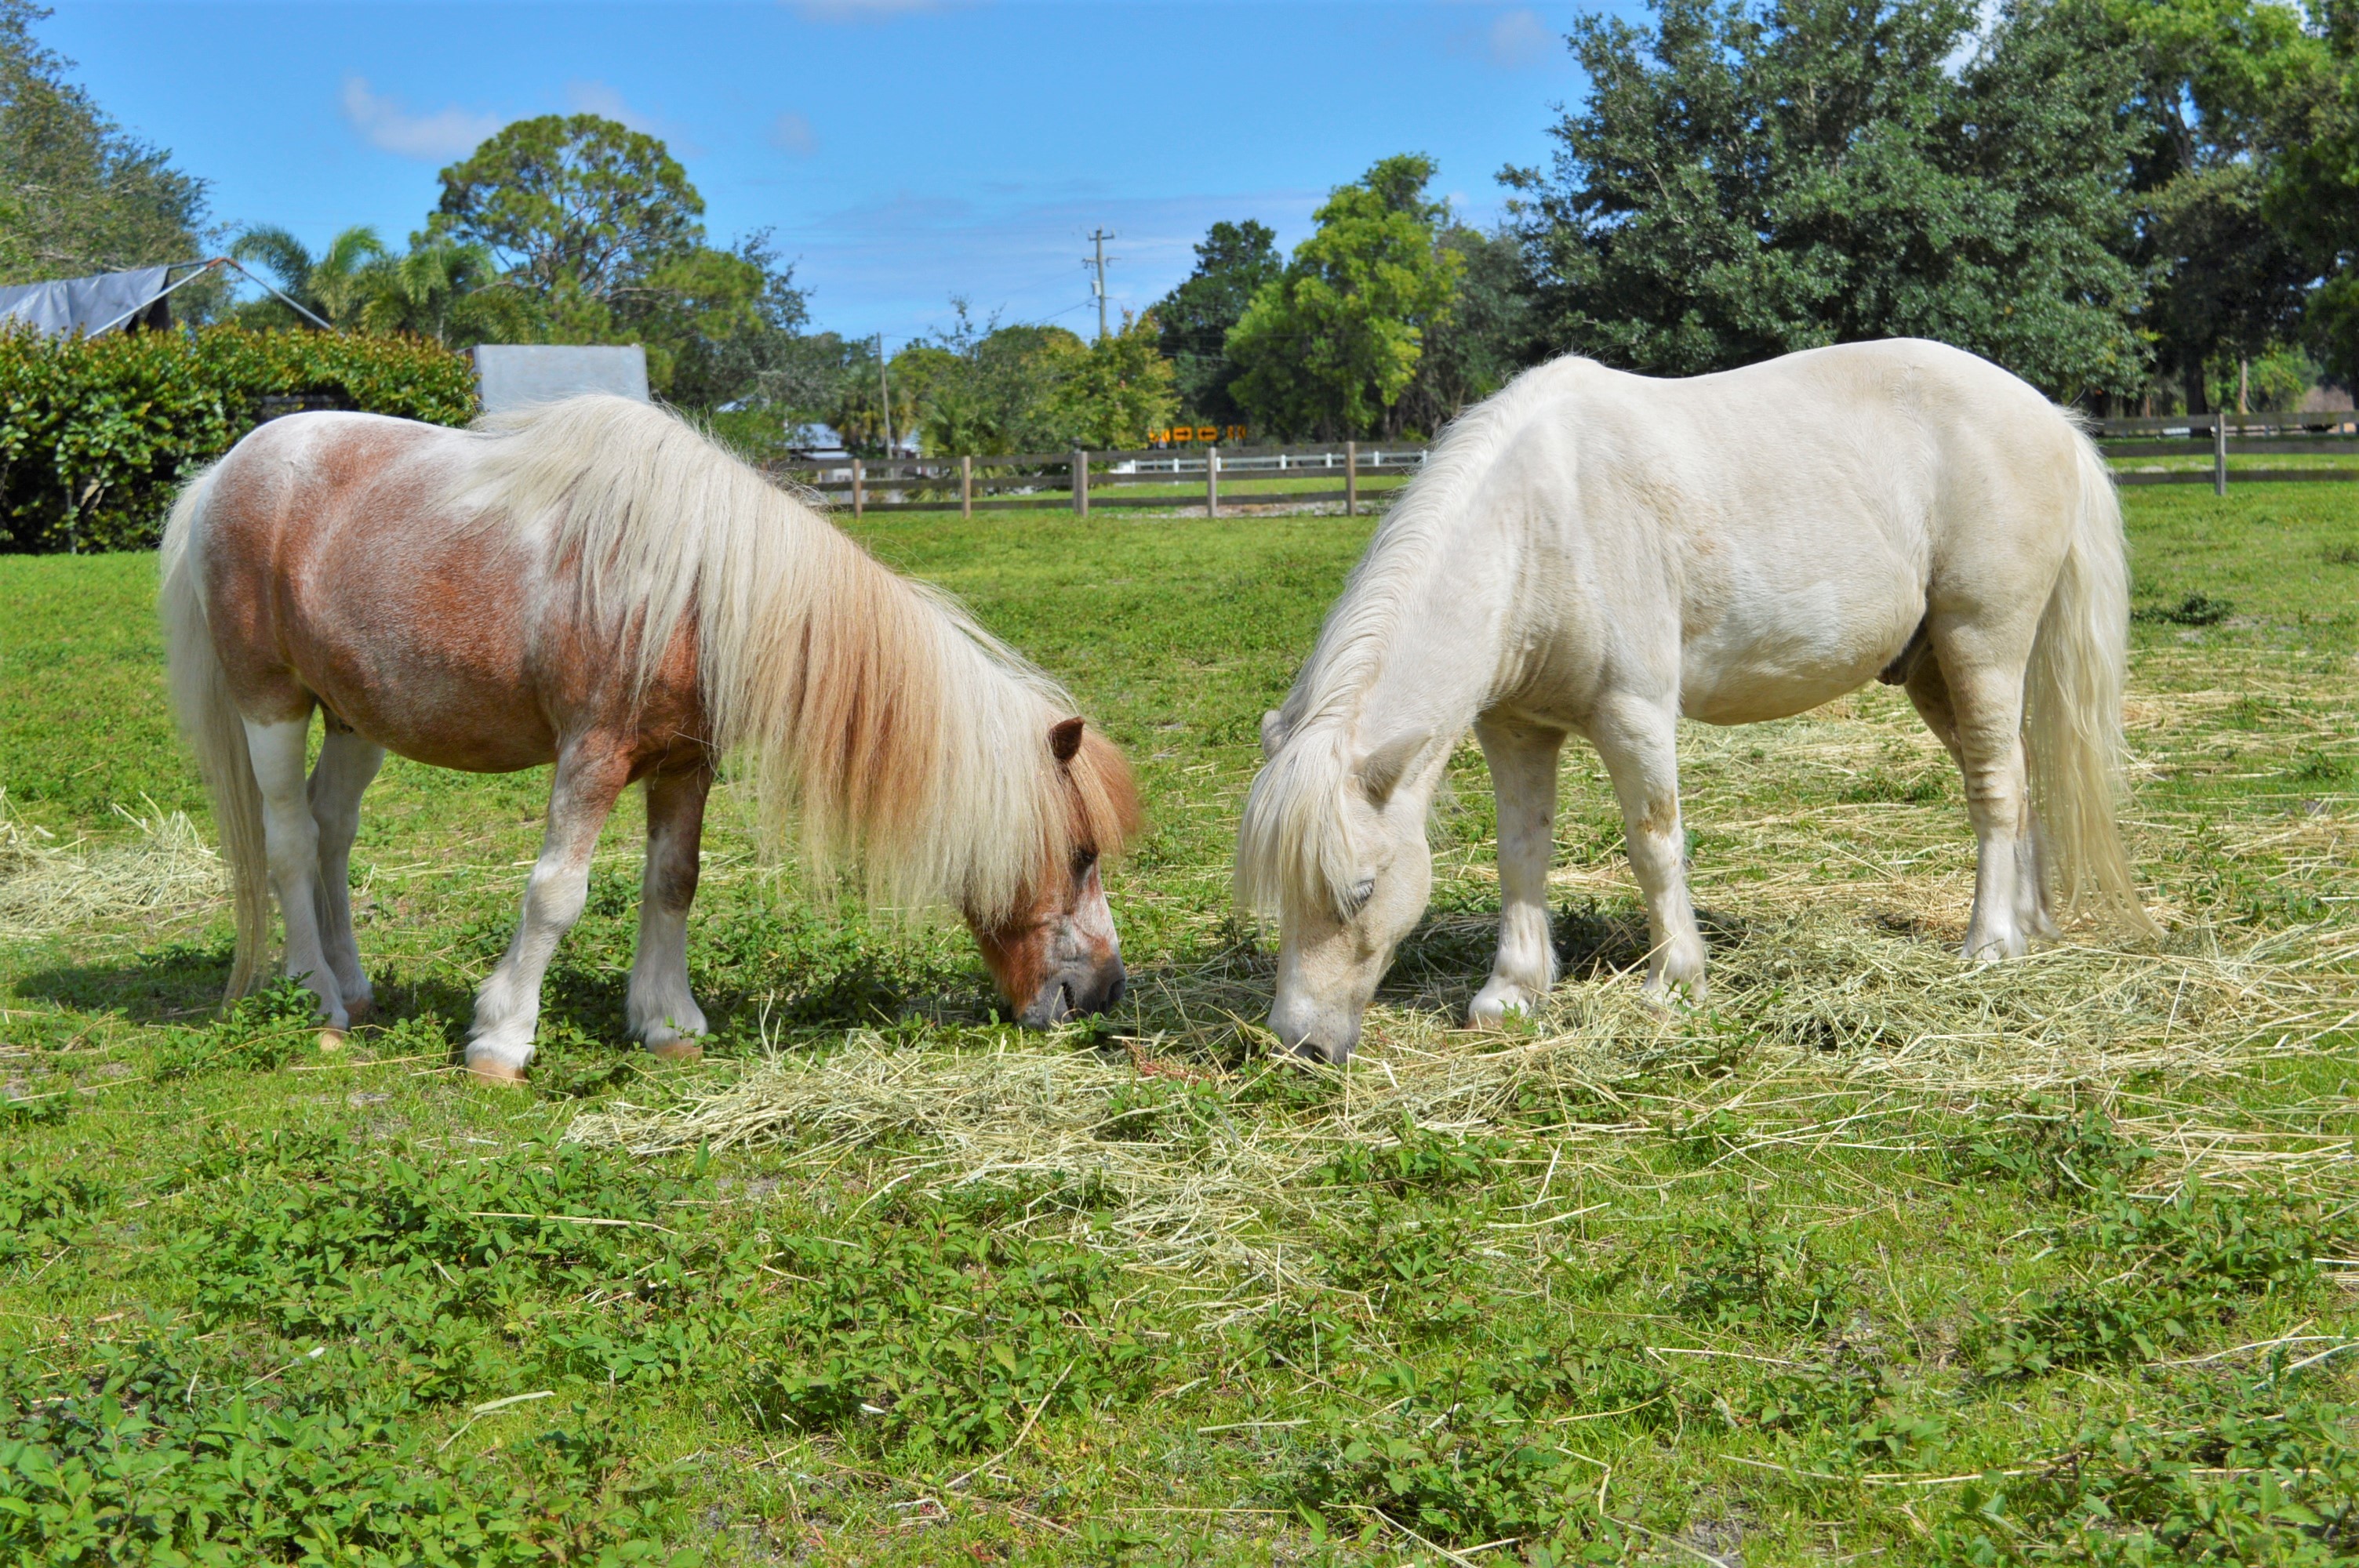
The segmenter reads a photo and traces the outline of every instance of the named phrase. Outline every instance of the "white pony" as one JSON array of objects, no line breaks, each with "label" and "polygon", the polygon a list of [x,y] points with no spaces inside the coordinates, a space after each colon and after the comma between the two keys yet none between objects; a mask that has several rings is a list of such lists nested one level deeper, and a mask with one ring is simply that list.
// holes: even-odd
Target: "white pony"
[{"label": "white pony", "polygon": [[1536,1004],[1558,976],[1546,905],[1559,751],[1569,732],[1588,738],[1611,773],[1651,930],[1647,990],[1705,994],[1705,954],[1687,892],[1674,738],[1680,716],[1732,726],[1798,714],[1877,678],[1900,686],[1961,767],[1979,856],[1966,957],[2012,957],[2085,904],[2150,932],[2114,823],[2128,607],[2124,541],[2111,476],[2073,418],[2020,380],[1973,355],[1933,342],[1902,340],[1822,348],[1687,381],[1647,379],[1569,358],[1533,370],[1457,421],[1375,535],[1283,707],[1263,720],[1265,762],[1245,807],[1236,863],[1240,898],[1282,921],[1272,1030],[1290,1047],[1338,1062],[1347,1057],[1392,951],[1426,908],[1430,881],[1427,813],[1450,753],[1471,724],[1495,779],[1503,911],[1495,969],[1470,1008],[1478,1027]]}]

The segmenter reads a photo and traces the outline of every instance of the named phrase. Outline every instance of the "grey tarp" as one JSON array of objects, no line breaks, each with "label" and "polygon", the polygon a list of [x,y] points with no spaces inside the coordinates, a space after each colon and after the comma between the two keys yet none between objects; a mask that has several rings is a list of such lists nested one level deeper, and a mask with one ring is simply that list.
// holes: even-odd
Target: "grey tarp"
[{"label": "grey tarp", "polygon": [[0,287],[0,322],[25,322],[46,333],[61,334],[79,330],[89,333],[123,323],[164,295],[168,268],[160,266],[70,279]]}]

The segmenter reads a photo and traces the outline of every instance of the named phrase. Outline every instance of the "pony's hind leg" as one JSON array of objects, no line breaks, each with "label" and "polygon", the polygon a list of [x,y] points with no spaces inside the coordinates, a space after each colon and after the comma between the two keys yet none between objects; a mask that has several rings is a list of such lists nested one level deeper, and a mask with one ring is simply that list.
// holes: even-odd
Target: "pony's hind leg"
[{"label": "pony's hind leg", "polygon": [[561,753],[555,771],[543,848],[529,878],[519,927],[502,960],[479,989],[465,1056],[469,1067],[479,1078],[518,1083],[531,1056],[542,980],[558,943],[579,916],[586,901],[587,874],[600,829],[629,777],[630,762],[620,749],[577,743]]},{"label": "pony's hind leg", "polygon": [[325,958],[338,983],[348,1015],[356,1022],[364,1018],[373,1004],[373,990],[360,959],[353,930],[348,885],[350,851],[357,830],[361,797],[381,766],[386,752],[331,718],[310,782],[309,805],[318,832],[316,908]]},{"label": "pony's hind leg", "polygon": [[325,952],[321,927],[320,830],[308,798],[304,767],[310,723],[308,711],[302,719],[269,723],[245,720],[248,751],[263,807],[266,853],[270,877],[278,900],[286,934],[286,974],[300,979],[313,992],[327,1023],[341,1030],[350,1024],[340,982]]},{"label": "pony's hind leg", "polygon": [[1599,702],[1586,731],[1608,769],[1625,820],[1627,849],[1648,914],[1651,949],[1645,989],[1655,997],[1681,987],[1693,1002],[1706,998],[1705,947],[1694,917],[1686,880],[1685,836],[1679,795],[1676,748],[1676,705],[1631,697],[1610,697]]},{"label": "pony's hind leg", "polygon": [[[2045,877],[2039,863],[2038,816],[2026,804],[2022,816],[2029,828],[2018,837],[2015,846],[2016,877],[2011,897],[2017,929],[2046,940],[2058,935],[2058,930],[2048,905]],[[1917,661],[1905,684],[1906,692],[1929,730],[1951,754],[1963,779],[1970,777],[1950,689],[1938,656],[1930,650]]]},{"label": "pony's hind leg", "polygon": [[1986,640],[1960,632],[1945,637],[1936,629],[1941,675],[1977,849],[1976,892],[1962,951],[1964,957],[1986,961],[2019,956],[2049,922],[2042,907],[2037,842],[2031,820],[2022,735],[2024,648],[2012,655],[1974,645]]},{"label": "pony's hind leg", "polygon": [[657,1055],[692,1060],[702,1053],[697,1040],[707,1032],[707,1022],[690,991],[685,958],[686,921],[699,881],[701,819],[712,775],[701,766],[687,773],[650,775],[647,781],[647,837],[637,945],[629,987],[626,1013],[630,1028]]},{"label": "pony's hind leg", "polygon": [[1478,722],[1475,729],[1494,778],[1498,820],[1497,838],[1502,908],[1498,946],[1492,976],[1470,1005],[1469,1022],[1475,1027],[1497,1027],[1510,1011],[1526,1011],[1543,1000],[1557,978],[1558,965],[1549,928],[1547,878],[1553,848],[1553,817],[1562,733],[1487,720]]}]

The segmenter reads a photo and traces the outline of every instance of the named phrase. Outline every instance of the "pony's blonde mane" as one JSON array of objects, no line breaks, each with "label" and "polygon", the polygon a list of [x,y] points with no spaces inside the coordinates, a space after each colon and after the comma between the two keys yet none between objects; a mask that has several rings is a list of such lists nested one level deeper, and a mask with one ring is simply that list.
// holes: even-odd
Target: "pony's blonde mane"
[{"label": "pony's blonde mane", "polygon": [[450,500],[492,526],[544,530],[551,569],[571,577],[583,622],[635,644],[635,691],[646,688],[683,626],[693,629],[710,745],[736,761],[752,789],[766,842],[776,846],[798,827],[802,851],[821,870],[857,863],[877,902],[906,904],[946,899],[985,927],[1014,916],[1043,871],[1085,846],[1113,854],[1136,817],[1135,796],[1119,752],[1092,734],[1065,770],[1050,755],[1049,728],[1077,711],[1069,694],[937,591],[895,576],[811,510],[669,412],[618,397],[596,395],[481,421]]},{"label": "pony's blonde mane", "polygon": [[1382,522],[1323,622],[1316,643],[1278,713],[1283,738],[1255,780],[1245,809],[1234,869],[1236,895],[1245,908],[1274,915],[1289,897],[1344,913],[1345,894],[1361,875],[1344,803],[1353,780],[1359,718],[1366,693],[1382,672],[1402,612],[1415,594],[1431,585],[1450,527],[1463,516],[1469,493],[1479,484],[1549,379],[1564,374],[1564,361],[1527,373],[1451,423]]}]

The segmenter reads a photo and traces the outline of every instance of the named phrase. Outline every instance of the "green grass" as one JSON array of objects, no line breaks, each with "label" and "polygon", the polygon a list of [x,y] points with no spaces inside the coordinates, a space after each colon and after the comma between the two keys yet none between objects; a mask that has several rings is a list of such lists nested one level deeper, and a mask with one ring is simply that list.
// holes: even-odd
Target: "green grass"
[{"label": "green grass", "polygon": [[[2348,1269],[2359,1235],[2349,963],[2359,810],[2359,518],[2338,486],[2135,492],[2134,848],[2186,946],[2301,940],[2321,1013],[2304,1046],[2011,1084],[1999,1073],[1879,1080],[1881,1044],[1842,1040],[1798,1059],[1769,1025],[1842,988],[1804,964],[1779,995],[1647,1031],[1591,1029],[1591,1001],[1626,1006],[1636,919],[1610,795],[1593,755],[1568,752],[1556,876],[1572,979],[1530,1040],[1582,1037],[1585,1073],[1317,1150],[1240,1233],[1277,1271],[1145,1266],[1112,1178],[1046,1167],[958,1184],[913,1175],[946,1152],[910,1127],[651,1158],[560,1139],[584,1114],[658,1115],[755,1071],[882,1051],[926,1074],[1030,1044],[994,1022],[983,968],[956,931],[874,919],[753,863],[727,797],[715,814],[690,960],[717,1036],[704,1065],[660,1073],[620,1043],[640,827],[628,806],[602,844],[588,911],[552,968],[531,1093],[479,1089],[450,1068],[473,988],[507,940],[547,778],[472,779],[394,762],[368,799],[353,876],[385,1021],[325,1055],[283,989],[215,1017],[229,938],[223,913],[69,912],[0,963],[0,1561],[437,1562],[1491,1562],[2329,1563],[2359,1554],[2358,1352],[2293,1365],[2359,1334]],[[1227,859],[1263,708],[1277,701],[1370,524],[1343,518],[1159,519],[1049,513],[865,520],[862,536],[895,567],[943,583],[1071,687],[1136,762],[1154,826],[1110,884],[1135,976],[1135,1012],[1046,1044],[1118,1079],[1100,1135],[1146,1160],[1301,1135],[1432,1056],[1496,1048],[1446,1028],[1487,967],[1492,813],[1478,754],[1462,752],[1437,827],[1436,913],[1405,949],[1350,1074],[1321,1076],[1268,1062],[1245,1018],[1267,998],[1269,959],[1227,903]],[[1688,736],[1685,777],[1700,899],[1723,973],[1767,972],[1830,931],[1936,973],[1963,925],[1972,853],[1954,776],[1894,693],[1877,687],[1788,723]],[[0,784],[19,821],[110,865],[145,842],[114,807],[203,810],[162,710],[149,557],[0,560]]]}]

